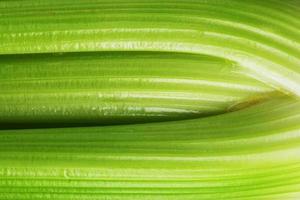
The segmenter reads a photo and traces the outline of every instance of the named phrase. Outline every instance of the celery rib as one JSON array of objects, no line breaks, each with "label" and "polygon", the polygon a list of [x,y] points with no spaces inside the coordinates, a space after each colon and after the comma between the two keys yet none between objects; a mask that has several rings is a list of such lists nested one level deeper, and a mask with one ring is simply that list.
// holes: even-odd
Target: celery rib
[{"label": "celery rib", "polygon": [[274,89],[241,73],[241,67],[227,60],[208,56],[190,54],[153,52],[94,52],[92,53],[71,53],[59,55],[2,55],[1,66],[0,93],[0,126],[4,127],[27,126],[69,126],[89,124],[91,125],[132,123],[169,120],[192,118],[227,112],[229,108],[240,102],[263,99],[272,93],[276,94]]},{"label": "celery rib", "polygon": [[49,1],[21,0],[1,0],[0,8],[0,200],[154,200],[300,200],[300,0],[295,0],[116,0],[53,0]]},{"label": "celery rib", "polygon": [[[0,54],[56,52],[99,51],[121,51],[125,50],[134,51],[148,50],[155,51],[190,52],[222,57],[236,62],[250,71],[257,78],[282,90],[298,95],[300,94],[299,55],[299,11],[295,2],[283,4],[279,2],[274,3],[270,0],[266,2],[251,0],[244,2],[233,0],[221,2],[193,1],[134,1],[121,1],[117,2],[101,1],[89,1],[90,5],[78,0],[74,2],[65,1],[41,2],[37,3],[29,1],[25,3],[19,1],[13,2],[3,1],[0,6],[4,10],[2,14],[3,18],[0,22],[2,29],[0,34],[1,48]],[[229,34],[237,37],[233,40],[229,40],[225,37]],[[220,35],[220,37],[209,37],[208,32]],[[276,57],[269,52],[273,47],[276,52]],[[76,17],[79,12],[81,17]],[[16,7],[16,11],[11,10]]]},{"label": "celery rib", "polygon": [[[0,187],[1,195],[8,194],[4,199],[18,198],[22,194],[34,197],[33,193],[37,194],[36,198],[52,199],[60,198],[69,199],[78,198],[89,199],[91,194],[96,199],[108,198],[117,199],[116,194],[120,194],[123,198],[127,194],[136,194],[143,195],[143,199],[158,197],[162,199],[167,199],[166,194],[181,194],[183,198],[200,199],[214,199],[224,197],[228,199],[258,198],[273,199],[279,194],[283,200],[299,190],[300,137],[300,105],[298,100],[282,98],[277,100],[273,100],[235,112],[199,119],[136,125],[125,125],[89,128],[66,128],[26,130],[0,130],[0,142],[1,146],[0,161],[0,174],[3,186],[15,185],[20,187]],[[274,120],[265,121],[270,116],[276,117],[276,125],[272,125]],[[136,180],[142,186],[138,187],[129,180]],[[185,185],[183,181],[193,181],[192,185]],[[166,188],[162,186],[157,186],[157,192],[154,184],[166,184]],[[239,123],[233,125],[235,118],[239,118]],[[104,187],[108,180],[115,180],[108,185]],[[215,136],[222,136],[218,141]],[[80,181],[89,181],[86,184]]]}]

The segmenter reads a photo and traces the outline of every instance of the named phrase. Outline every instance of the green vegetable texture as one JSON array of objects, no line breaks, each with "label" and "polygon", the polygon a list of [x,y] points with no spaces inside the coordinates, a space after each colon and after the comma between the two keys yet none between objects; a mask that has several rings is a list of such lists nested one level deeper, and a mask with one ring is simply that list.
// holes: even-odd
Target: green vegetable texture
[{"label": "green vegetable texture", "polygon": [[213,57],[189,54],[142,52],[118,52],[94,53],[75,53],[59,55],[36,54],[30,55],[5,55],[0,62],[2,66],[0,84],[2,91],[0,95],[0,123],[2,127],[29,126],[76,126],[84,124],[100,124],[131,123],[170,120],[199,117],[226,112],[239,103],[246,101],[258,101],[276,93],[273,88],[243,74],[240,66],[226,60]]},{"label": "green vegetable texture", "polygon": [[0,5],[0,200],[184,200],[300,200],[300,0],[294,0],[208,0],[1,0]]},{"label": "green vegetable texture", "polygon": [[71,0],[36,1],[32,0],[22,1],[1,1],[0,6],[1,11],[0,28],[0,54],[55,52],[111,51],[159,51],[186,52],[212,55],[237,62],[246,69],[250,70],[256,78],[283,90],[300,95],[299,56],[299,42],[300,38],[299,25],[299,2],[295,0],[288,0],[284,2],[277,0],[262,1],[258,0],[219,0],[215,1],[193,0],[120,0],[90,0],[86,1],[80,0]]},{"label": "green vegetable texture", "polygon": [[281,98],[234,112],[200,119],[133,125],[120,125],[101,127],[44,129],[28,130],[8,130],[0,132],[0,177],[0,198],[5,199],[177,199],[261,199],[269,200],[278,199],[297,199],[300,186],[299,172],[300,162],[300,102],[292,99]]}]

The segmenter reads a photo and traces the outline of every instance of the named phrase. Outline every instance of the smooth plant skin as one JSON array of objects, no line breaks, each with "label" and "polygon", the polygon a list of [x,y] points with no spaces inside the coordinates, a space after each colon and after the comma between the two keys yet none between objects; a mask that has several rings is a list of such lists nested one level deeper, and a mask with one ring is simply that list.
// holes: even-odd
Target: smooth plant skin
[{"label": "smooth plant skin", "polygon": [[271,93],[276,94],[274,89],[242,73],[244,68],[226,60],[208,56],[177,53],[153,52],[94,52],[92,53],[69,53],[58,55],[54,54],[10,55],[0,56],[0,86],[1,90],[0,99],[0,127],[5,128],[44,126],[44,127],[71,126],[130,123],[174,120],[200,117],[227,112],[237,104],[247,101],[258,101],[270,96]]},{"label": "smooth plant skin", "polygon": [[300,0],[63,0],[1,0],[0,5],[0,200],[300,200]]},{"label": "smooth plant skin", "polygon": [[0,130],[0,199],[151,199],[212,199],[263,199],[267,200],[280,199],[299,199],[300,179],[300,104],[298,100],[281,98],[234,112],[211,117],[173,122],[82,128],[68,128],[25,130]]}]

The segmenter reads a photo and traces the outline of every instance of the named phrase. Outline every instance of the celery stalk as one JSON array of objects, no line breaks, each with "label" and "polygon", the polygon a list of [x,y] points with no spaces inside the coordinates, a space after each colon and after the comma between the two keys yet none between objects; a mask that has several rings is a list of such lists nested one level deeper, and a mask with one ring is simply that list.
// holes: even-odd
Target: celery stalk
[{"label": "celery stalk", "polygon": [[0,131],[0,199],[155,199],[267,199],[291,199],[298,198],[300,186],[299,172],[300,154],[300,104],[297,100],[282,98],[277,100],[273,100],[238,111],[221,115],[198,119],[147,124],[81,128],[69,128],[14,130],[6,130]]},{"label": "celery stalk", "polygon": [[36,54],[28,55],[9,55],[1,56],[0,65],[0,86],[1,90],[0,99],[0,126],[16,128],[16,126],[23,127],[41,126],[45,127],[66,126],[131,123],[172,120],[201,117],[230,111],[232,107],[242,102],[248,101],[256,102],[270,96],[271,93],[276,94],[274,89],[242,73],[242,67],[223,59],[213,57],[189,54],[154,52],[95,52],[91,53],[71,53],[59,55]]}]

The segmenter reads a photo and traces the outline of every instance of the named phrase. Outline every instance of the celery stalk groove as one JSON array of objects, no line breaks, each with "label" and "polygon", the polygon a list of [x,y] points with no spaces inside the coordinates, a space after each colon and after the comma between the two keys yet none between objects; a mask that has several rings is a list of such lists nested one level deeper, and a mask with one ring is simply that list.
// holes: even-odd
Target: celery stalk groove
[{"label": "celery stalk groove", "polygon": [[[154,200],[298,200],[300,196],[300,0],[294,0],[115,0],[1,0],[0,5],[0,200]],[[73,124],[80,127],[65,127]]]},{"label": "celery stalk groove", "polygon": [[227,112],[230,108],[239,103],[247,101],[256,101],[263,99],[271,94],[276,94],[275,89],[260,82],[244,74],[242,68],[236,64],[223,59],[200,55],[174,53],[138,52],[95,52],[91,53],[71,53],[59,55],[36,54],[28,55],[9,55],[1,56],[0,83],[1,92],[0,97],[0,126],[5,127],[20,127],[37,125],[42,126],[78,126],[88,124],[92,125],[130,123],[171,120],[198,117]]},{"label": "celery stalk groove", "polygon": [[294,195],[298,196],[300,185],[299,172],[300,134],[300,105],[297,100],[282,98],[234,112],[200,119],[186,120],[179,122],[165,122],[148,124],[82,128],[39,129],[33,130],[10,130],[0,131],[0,199],[121,199],[183,199],[259,199],[272,200],[277,198],[286,199]]}]

